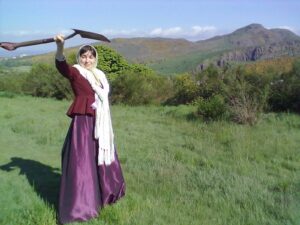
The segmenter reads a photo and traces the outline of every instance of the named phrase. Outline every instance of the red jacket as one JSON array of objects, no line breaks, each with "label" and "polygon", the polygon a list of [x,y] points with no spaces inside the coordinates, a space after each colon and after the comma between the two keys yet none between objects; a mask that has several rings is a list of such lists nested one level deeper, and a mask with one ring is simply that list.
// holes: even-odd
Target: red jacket
[{"label": "red jacket", "polygon": [[67,113],[68,116],[72,117],[75,115],[90,115],[94,116],[95,114],[94,109],[90,106],[94,103],[95,99],[95,94],[92,88],[87,80],[81,75],[77,69],[71,66],[64,60],[65,61],[60,61],[56,60],[55,62],[58,70],[61,74],[69,80],[75,96],[75,98],[69,109]]}]

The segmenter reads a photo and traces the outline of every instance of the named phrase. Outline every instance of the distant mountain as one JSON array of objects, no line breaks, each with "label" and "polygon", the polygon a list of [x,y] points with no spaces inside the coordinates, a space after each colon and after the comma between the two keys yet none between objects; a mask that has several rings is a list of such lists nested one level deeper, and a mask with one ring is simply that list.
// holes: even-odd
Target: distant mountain
[{"label": "distant mountain", "polygon": [[167,74],[195,70],[203,68],[210,63],[214,63],[221,66],[228,62],[236,61],[241,62],[254,61],[262,59],[270,59],[285,56],[300,56],[300,37],[286,29],[267,29],[259,24],[251,24],[226,35],[218,36],[205,40],[195,42],[191,42],[183,39],[144,38],[124,39],[114,39],[110,46],[119,52],[132,62],[147,63],[150,67]]},{"label": "distant mountain", "polygon": [[253,24],[237,30],[231,34],[223,36],[228,42],[232,49],[228,51],[221,55],[218,63],[221,64],[232,61],[254,61],[262,59],[267,59],[276,58],[284,56],[300,56],[300,37],[288,30],[284,29],[265,29],[262,25],[256,24]]},{"label": "distant mountain", "polygon": [[214,41],[218,41],[216,40],[222,39],[226,42],[232,47],[240,47],[242,48],[247,47],[267,45],[269,44],[276,43],[292,41],[299,41],[300,37],[288,30],[284,29],[265,29],[262,25],[258,24],[251,24],[247,26],[239,29],[235,31],[230,34],[217,37],[201,42]]}]

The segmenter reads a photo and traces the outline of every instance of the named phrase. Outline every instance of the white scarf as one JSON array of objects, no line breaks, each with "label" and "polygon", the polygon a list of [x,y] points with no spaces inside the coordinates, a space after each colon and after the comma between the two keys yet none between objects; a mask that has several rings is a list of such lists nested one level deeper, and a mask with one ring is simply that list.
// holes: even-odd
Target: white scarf
[{"label": "white scarf", "polygon": [[[109,104],[108,98],[109,88],[109,84],[104,73],[100,70],[95,67],[89,70],[85,68],[78,64],[73,65],[80,73],[90,84],[92,88],[95,92],[95,102],[90,106],[95,109],[95,113],[96,117],[95,124],[94,135],[95,139],[98,139],[99,150],[98,153],[98,165],[104,165],[102,164],[110,165],[115,159],[114,136],[112,126]],[[102,83],[103,88],[99,87]],[[97,56],[96,59],[97,62]]]}]

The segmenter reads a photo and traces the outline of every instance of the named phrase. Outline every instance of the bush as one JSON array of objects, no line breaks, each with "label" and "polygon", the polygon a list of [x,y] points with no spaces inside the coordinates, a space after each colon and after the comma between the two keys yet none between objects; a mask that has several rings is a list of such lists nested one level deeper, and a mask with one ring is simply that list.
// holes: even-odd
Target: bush
[{"label": "bush", "polygon": [[238,123],[245,124],[252,124],[256,123],[260,115],[267,106],[267,102],[269,91],[269,84],[267,79],[264,79],[262,75],[258,74],[246,74],[243,69],[239,67],[226,76],[224,80],[226,86],[224,94],[228,105],[232,120]]},{"label": "bush", "polygon": [[199,95],[204,98],[209,98],[213,96],[214,95],[223,95],[224,89],[224,72],[213,65],[209,65],[208,68],[201,73],[196,75],[199,85]]},{"label": "bush", "polygon": [[14,72],[13,74],[8,73],[10,74],[1,75],[0,80],[0,91],[3,91],[11,93],[16,93],[18,94],[23,93],[23,85],[25,77],[26,77],[27,73],[18,73]]},{"label": "bush", "polygon": [[297,60],[299,61],[294,62],[292,71],[281,75],[276,79],[271,82],[271,91],[269,101],[270,109],[274,111],[294,111],[300,113],[300,60]]},{"label": "bush", "polygon": [[224,118],[230,118],[237,123],[250,124],[254,124],[257,120],[261,112],[266,108],[269,90],[269,84],[270,76],[263,76],[259,74],[247,74],[242,67],[218,69],[212,65],[201,73],[196,75],[199,85],[197,105],[198,105],[197,115],[198,115],[206,119],[212,120]]},{"label": "bush", "polygon": [[55,67],[50,65],[44,64],[35,64],[27,75],[23,84],[23,91],[25,94],[29,94],[33,96],[42,97],[50,97],[58,99],[71,99],[73,95],[70,85],[68,80],[61,76]]},{"label": "bush", "polygon": [[232,120],[238,123],[243,124],[250,124],[252,125],[256,123],[259,117],[262,112],[261,106],[262,106],[261,102],[256,98],[252,96],[247,93],[243,92],[239,96],[231,98],[229,105],[230,105],[230,112]]},{"label": "bush", "polygon": [[168,92],[169,94],[171,88],[171,84],[164,78],[154,74],[150,73],[136,73],[132,71],[127,71],[120,75],[116,76],[112,83],[111,99],[112,103],[123,103],[131,105],[150,104],[159,104],[167,98],[169,97]]},{"label": "bush", "polygon": [[197,84],[190,74],[180,74],[182,75],[177,75],[173,81],[174,95],[165,102],[165,104],[172,105],[187,104],[193,102],[198,96],[198,91],[199,89]]},{"label": "bush", "polygon": [[207,99],[205,99],[201,97],[197,99],[195,103],[197,106],[197,114],[206,120],[215,120],[225,118],[227,113],[227,108],[225,102],[224,97],[220,95],[215,95]]}]

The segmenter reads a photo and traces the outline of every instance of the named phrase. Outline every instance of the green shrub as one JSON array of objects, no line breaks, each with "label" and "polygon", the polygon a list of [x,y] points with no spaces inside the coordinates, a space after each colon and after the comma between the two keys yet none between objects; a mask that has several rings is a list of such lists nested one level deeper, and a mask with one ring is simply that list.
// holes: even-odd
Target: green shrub
[{"label": "green shrub", "polygon": [[25,76],[26,78],[27,73],[22,72],[14,72],[12,73],[7,73],[3,75],[1,75],[0,80],[0,91],[3,91],[12,93],[16,93],[18,94],[23,93],[22,87],[24,82]]},{"label": "green shrub", "polygon": [[219,95],[223,95],[224,89],[225,88],[224,83],[224,72],[219,68],[213,65],[209,65],[208,68],[201,73],[196,75],[197,82],[199,83],[199,96],[203,97],[204,98],[210,98],[211,96],[219,94]]},{"label": "green shrub", "polygon": [[222,69],[218,69],[214,66],[211,65],[201,73],[196,75],[197,82],[199,83],[198,98],[197,103],[198,107],[197,114],[198,115],[206,119],[213,120],[223,118],[230,118],[237,123],[250,124],[254,124],[257,120],[261,112],[266,108],[269,91],[269,86],[270,76],[263,76],[260,74],[249,74],[244,71],[243,67],[239,67]]},{"label": "green shrub", "polygon": [[95,46],[96,49],[98,54],[98,68],[102,70],[103,72],[109,76],[109,74],[120,74],[124,71],[128,70],[130,67],[129,63],[126,61],[124,57],[112,49],[106,46],[102,45]]},{"label": "green shrub", "polygon": [[300,112],[300,60],[299,60],[295,62],[294,62],[292,71],[281,75],[276,79],[272,81],[271,90],[269,101],[270,109],[273,111],[287,111],[287,110],[291,111]]},{"label": "green shrub", "polygon": [[173,105],[186,104],[193,102],[198,96],[198,91],[199,89],[197,84],[193,78],[190,74],[181,74],[176,76],[173,80],[174,95],[165,102],[165,104],[169,105]]},{"label": "green shrub", "polygon": [[171,89],[170,81],[169,83],[164,77],[161,77],[152,73],[138,73],[131,71],[127,71],[120,75],[116,76],[112,83],[112,87],[111,96],[112,103],[123,103],[131,105],[152,104],[158,104],[168,98],[168,94]]},{"label": "green shrub", "polygon": [[61,76],[55,67],[51,65],[43,64],[35,64],[27,75],[23,84],[23,92],[30,95],[40,97],[50,97],[58,99],[71,99],[73,94],[68,80]]},{"label": "green shrub", "polygon": [[216,120],[221,119],[226,117],[227,108],[225,102],[224,97],[220,95],[214,95],[209,98],[205,99],[201,97],[198,98],[195,102],[195,103],[197,106],[197,114],[206,120]]},{"label": "green shrub", "polygon": [[252,124],[256,123],[260,115],[267,106],[267,102],[269,91],[269,84],[266,80],[262,79],[262,75],[258,74],[246,74],[241,68],[237,68],[229,74],[228,73],[224,81],[226,86],[224,94],[226,101],[228,105],[232,120],[238,123],[247,124]]}]

